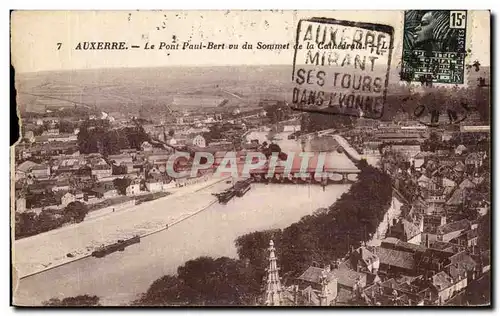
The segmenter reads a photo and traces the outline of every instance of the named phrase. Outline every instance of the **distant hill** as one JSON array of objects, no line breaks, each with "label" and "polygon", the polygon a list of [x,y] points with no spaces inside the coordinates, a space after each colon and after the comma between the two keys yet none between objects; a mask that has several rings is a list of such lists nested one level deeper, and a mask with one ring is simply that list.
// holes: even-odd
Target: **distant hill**
[{"label": "distant hill", "polygon": [[[16,76],[16,88],[18,92],[18,103],[21,111],[42,112],[48,107],[71,107],[85,105],[107,112],[118,112],[158,118],[167,113],[166,105],[176,105],[173,99],[185,96],[196,97],[208,99],[221,98],[228,100],[224,106],[231,107],[237,106],[244,107],[257,106],[261,99],[291,100],[291,90],[293,86],[291,81],[292,69],[291,65],[272,65],[268,66],[241,66],[195,67],[135,68],[122,68],[34,73],[20,74]],[[489,77],[490,67],[481,67],[479,72],[469,71],[469,82],[476,86],[478,77]],[[390,69],[390,89],[399,82],[399,69]],[[383,76],[383,68],[375,71]],[[21,94],[26,91],[32,95]]]}]

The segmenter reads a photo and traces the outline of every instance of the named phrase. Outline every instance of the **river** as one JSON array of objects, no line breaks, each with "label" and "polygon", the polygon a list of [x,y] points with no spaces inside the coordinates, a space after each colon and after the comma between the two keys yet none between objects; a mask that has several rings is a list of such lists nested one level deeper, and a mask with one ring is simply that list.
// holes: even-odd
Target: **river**
[{"label": "river", "polygon": [[[178,267],[188,260],[202,256],[221,257],[219,256],[237,257],[234,241],[238,236],[254,231],[286,227],[321,207],[328,207],[349,189],[350,185],[329,185],[324,189],[320,185],[252,184],[252,188],[243,198],[235,198],[226,205],[215,203],[203,211],[161,232],[142,238],[140,243],[127,247],[124,252],[113,253],[103,258],[88,257],[20,280],[14,299],[15,305],[37,305],[46,300],[86,294],[100,296],[102,305],[115,305],[126,304],[137,298],[139,294],[145,292],[153,281],[167,274],[175,274]],[[165,216],[163,210],[183,208],[195,208],[210,202],[212,192],[220,192],[224,184],[217,185],[180,198],[157,200],[150,206],[155,208],[147,212],[147,203],[142,207],[142,211],[130,211],[126,214],[100,220],[96,234],[112,224],[125,226],[131,221],[161,219]],[[335,164],[345,168],[356,167],[344,154],[336,151],[338,144],[331,136],[311,140],[304,144],[304,151],[333,151],[331,157]],[[301,141],[287,139],[290,132],[275,134],[276,140],[284,152],[302,152]],[[268,132],[252,132],[248,138],[267,138]],[[79,230],[84,234],[82,225]],[[143,218],[137,219],[140,213]]]},{"label": "river", "polygon": [[[251,189],[243,198],[235,198],[226,205],[215,204],[194,216],[162,232],[143,238],[140,243],[127,247],[124,252],[117,252],[102,258],[89,257],[21,280],[15,295],[15,305],[38,305],[43,301],[56,297],[60,298],[84,294],[100,296],[102,305],[116,305],[125,304],[137,298],[138,294],[145,292],[153,281],[166,274],[174,274],[179,266],[188,260],[201,256],[217,257],[222,256],[237,257],[234,240],[239,236],[253,231],[276,228],[283,228],[297,221],[302,217],[311,213],[318,208],[330,206],[345,192],[349,189],[350,185],[329,185],[324,190],[320,185],[253,184]],[[168,207],[168,198],[163,206],[155,204],[155,207]]]}]

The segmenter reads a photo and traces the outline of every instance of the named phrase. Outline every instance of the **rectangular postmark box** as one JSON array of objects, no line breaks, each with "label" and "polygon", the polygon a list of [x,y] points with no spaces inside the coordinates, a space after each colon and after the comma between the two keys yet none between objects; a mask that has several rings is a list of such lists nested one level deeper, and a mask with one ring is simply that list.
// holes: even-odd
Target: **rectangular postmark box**
[{"label": "rectangular postmark box", "polygon": [[301,111],[337,115],[346,115],[376,119],[382,119],[386,97],[393,45],[393,27],[387,25],[339,20],[327,18],[312,18],[299,21],[297,28],[292,77],[293,83],[291,109]]}]

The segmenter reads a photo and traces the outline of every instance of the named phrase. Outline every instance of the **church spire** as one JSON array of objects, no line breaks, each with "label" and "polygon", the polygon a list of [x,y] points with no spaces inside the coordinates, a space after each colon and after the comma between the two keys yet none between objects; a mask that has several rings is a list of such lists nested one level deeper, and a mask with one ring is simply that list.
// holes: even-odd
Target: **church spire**
[{"label": "church spire", "polygon": [[275,251],[274,244],[272,240],[270,240],[269,248],[268,249],[270,253],[269,256],[269,264],[267,270],[267,280],[265,295],[264,299],[267,306],[280,306],[282,302],[282,289],[279,275],[278,273],[279,269],[277,266],[277,259],[275,255]]}]

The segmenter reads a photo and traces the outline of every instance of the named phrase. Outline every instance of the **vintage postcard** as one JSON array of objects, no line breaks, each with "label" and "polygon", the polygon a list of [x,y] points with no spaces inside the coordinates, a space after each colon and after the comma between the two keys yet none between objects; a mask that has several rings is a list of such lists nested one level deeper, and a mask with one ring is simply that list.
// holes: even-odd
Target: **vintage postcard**
[{"label": "vintage postcard", "polygon": [[346,11],[273,11],[12,11],[11,16],[11,51],[21,138],[11,149],[12,304],[16,306],[346,306],[491,306],[491,259],[490,12],[469,10]]}]

